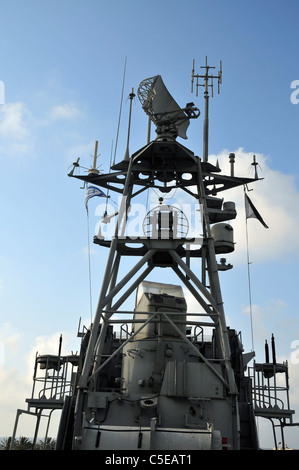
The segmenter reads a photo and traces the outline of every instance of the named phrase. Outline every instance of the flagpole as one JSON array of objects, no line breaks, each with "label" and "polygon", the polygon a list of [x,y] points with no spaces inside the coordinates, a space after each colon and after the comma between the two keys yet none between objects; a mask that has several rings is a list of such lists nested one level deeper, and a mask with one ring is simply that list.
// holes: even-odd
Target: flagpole
[{"label": "flagpole", "polygon": [[[246,212],[246,200],[245,202],[245,218],[246,236],[246,240],[247,260],[247,268],[248,278],[249,298],[250,317],[251,329],[251,330],[252,351],[254,351],[254,345],[253,326],[252,305],[251,287],[250,266],[249,248],[248,229],[247,219]],[[245,195],[245,188],[244,186],[244,197]],[[245,196],[244,199],[245,201]]]}]

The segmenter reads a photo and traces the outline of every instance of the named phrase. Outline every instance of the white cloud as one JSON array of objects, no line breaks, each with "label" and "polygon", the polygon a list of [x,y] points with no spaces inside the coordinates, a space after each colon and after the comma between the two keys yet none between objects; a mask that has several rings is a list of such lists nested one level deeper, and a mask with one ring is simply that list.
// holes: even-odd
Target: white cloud
[{"label": "white cloud", "polygon": [[[9,365],[12,358],[16,358],[20,351],[22,338],[22,335],[13,329],[12,325],[8,322],[1,325],[0,334],[1,359],[0,362],[0,386],[1,390],[0,409],[1,420],[0,425],[0,436],[6,437],[12,434],[15,416],[17,408],[21,408],[25,406],[24,399],[30,396],[32,385],[32,372],[33,368],[31,365],[31,380],[29,380],[29,373],[27,376],[22,367],[18,368]],[[20,359],[23,360],[23,354]]]},{"label": "white cloud", "polygon": [[[19,369],[13,368],[8,368],[3,365],[0,365],[0,379],[1,389],[0,412],[1,416],[0,429],[0,435],[4,437],[12,436],[12,434],[17,408],[25,409],[26,405],[25,402],[25,398],[29,397],[31,393],[32,383],[30,384],[24,375]],[[32,429],[30,433],[26,435],[32,436]],[[32,369],[31,371],[31,377],[32,375]]]},{"label": "white cloud", "polygon": [[40,336],[35,338],[35,343],[30,350],[27,355],[27,359],[28,369],[32,369],[34,364],[36,353],[41,355],[46,354],[51,354],[55,355],[58,354],[59,349],[60,335],[62,335],[62,344],[61,353],[62,355],[70,353],[69,348],[73,347],[71,343],[74,336],[67,333],[56,333],[50,336]]},{"label": "white cloud", "polygon": [[[0,106],[0,132],[1,142],[0,147],[1,155],[10,155],[14,157],[26,154],[32,156],[34,146],[38,143],[38,139],[41,135],[41,131],[56,123],[65,122],[76,118],[83,115],[81,111],[74,103],[67,103],[57,104],[49,108],[47,105],[47,111],[42,110],[41,115],[37,115],[37,111],[29,108],[26,103],[18,101],[4,104]],[[46,104],[40,101],[39,104],[44,104],[44,109]]]},{"label": "white cloud", "polygon": [[52,108],[50,113],[50,117],[55,120],[60,119],[72,119],[80,115],[80,112],[78,108],[73,104],[60,104],[56,105]]},{"label": "white cloud", "polygon": [[[31,397],[33,381],[32,380],[36,354],[58,354],[60,333],[49,336],[43,336],[37,337],[33,346],[26,354],[22,354],[17,368],[10,365],[6,357],[0,363],[0,387],[1,391],[0,406],[0,437],[7,437],[12,435],[17,409],[27,410],[27,406],[26,399]],[[12,331],[11,325],[7,323],[2,328],[0,332],[0,345],[3,340],[5,348],[5,356],[13,350],[15,351],[20,349],[22,336],[16,332]],[[32,437],[36,420],[32,417],[21,415],[20,424],[17,431],[17,436],[22,435]],[[62,355],[69,353],[73,346],[74,353],[78,348],[78,344],[74,345],[73,339],[70,334],[63,334],[62,349],[61,351]]]},{"label": "white cloud", "polygon": [[33,146],[31,121],[32,116],[25,103],[21,102],[16,102],[12,103],[7,103],[0,106],[0,133],[1,141],[0,150],[2,158],[5,155],[16,157],[22,155],[31,153]]},{"label": "white cloud", "polygon": [[28,136],[29,132],[28,127],[26,120],[30,113],[29,112],[25,104],[21,102],[17,102],[13,103],[9,103],[5,104],[0,107],[0,136],[7,138],[11,138],[21,140]]},{"label": "white cloud", "polygon": [[[254,189],[248,195],[270,229],[265,229],[257,219],[247,219],[250,255],[257,260],[283,259],[286,255],[299,256],[297,237],[299,226],[299,222],[292,209],[299,207],[299,193],[296,189],[293,176],[284,174],[279,171],[270,168],[267,157],[261,154],[256,154],[256,159],[259,164],[258,171],[260,176],[263,180],[250,184],[249,189]],[[246,248],[246,230],[244,204],[244,192],[242,186],[225,193],[225,200],[235,201],[238,214],[236,220],[232,221],[236,246],[235,252],[232,256],[235,262],[240,259],[244,260],[244,252]],[[235,151],[235,176],[254,177],[250,170],[253,157],[253,153],[247,152],[240,148]],[[214,163],[218,160],[223,174],[230,174],[230,168],[228,156],[231,151],[225,150],[218,155],[209,156],[209,162]],[[220,198],[221,193],[217,193]]]},{"label": "white cloud", "polygon": [[15,331],[10,322],[5,322],[7,323],[2,324],[0,330],[0,338],[2,349],[2,353],[3,357],[1,362],[4,363],[7,358],[14,356],[18,353],[20,345],[21,335],[19,332]]}]

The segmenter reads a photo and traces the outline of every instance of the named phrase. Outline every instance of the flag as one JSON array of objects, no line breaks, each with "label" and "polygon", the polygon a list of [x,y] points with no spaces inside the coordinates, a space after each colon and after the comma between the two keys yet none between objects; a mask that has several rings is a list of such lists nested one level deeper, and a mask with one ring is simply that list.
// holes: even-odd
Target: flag
[{"label": "flag", "polygon": [[102,197],[106,197],[106,196],[102,190],[96,187],[92,186],[88,186],[87,189],[85,196],[85,204],[87,212],[88,212],[88,200],[93,197],[96,196]]},{"label": "flag", "polygon": [[254,218],[258,219],[265,228],[269,228],[264,221],[259,213],[246,193],[245,194],[245,203],[246,219],[249,218]]}]

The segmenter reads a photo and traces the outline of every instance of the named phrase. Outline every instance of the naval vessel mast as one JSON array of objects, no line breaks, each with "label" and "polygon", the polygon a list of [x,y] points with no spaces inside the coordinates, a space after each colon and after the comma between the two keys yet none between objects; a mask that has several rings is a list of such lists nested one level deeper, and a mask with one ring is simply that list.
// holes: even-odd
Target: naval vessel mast
[{"label": "naval vessel mast", "polygon": [[[281,427],[291,423],[293,411],[288,408],[288,364],[267,363],[254,365],[252,376],[245,373],[254,353],[244,353],[239,333],[227,326],[219,278],[219,273],[233,268],[223,257],[217,262],[217,256],[225,256],[234,251],[233,229],[230,223],[237,215],[234,202],[222,200],[223,192],[232,188],[243,187],[258,180],[257,174],[252,178],[234,176],[234,154],[229,155],[231,174],[223,175],[219,166],[208,161],[209,89],[213,90],[213,79],[218,81],[218,93],[222,80],[222,65],[217,75],[213,75],[206,59],[201,76],[192,69],[192,87],[204,86],[205,104],[202,159],[177,141],[178,136],[185,139],[190,120],[199,118],[200,113],[193,103],[187,103],[184,109],[179,107],[166,88],[160,75],[141,81],[137,92],[142,108],[156,127],[156,138],[130,156],[129,139],[134,89],[130,94],[130,105],[127,146],[123,161],[112,165],[110,173],[100,173],[96,168],[97,142],[93,168],[86,174],[77,174],[78,161],[69,176],[84,181],[90,190],[113,191],[120,196],[114,231],[109,240],[101,233],[94,237],[94,243],[107,252],[107,261],[97,306],[91,326],[81,333],[81,350],[78,356],[37,357],[34,381],[38,381],[37,366],[42,364],[44,371],[56,370],[55,383],[67,383],[58,400],[56,395],[33,397],[26,401],[39,418],[44,409],[54,409],[55,403],[62,411],[56,449],[93,450],[238,450],[259,448],[255,417],[260,416],[279,420]],[[144,216],[141,232],[133,236],[127,230],[134,201],[149,191],[160,194],[159,200]],[[283,390],[287,397],[287,408],[269,407],[276,387],[260,385],[264,378],[275,378],[278,371],[286,375],[286,385]],[[190,211],[186,215],[180,205],[166,202],[172,190],[179,190],[188,198]],[[70,363],[77,368],[70,381],[59,375],[59,371]],[[189,311],[186,300],[186,291],[198,307],[195,312]],[[136,305],[129,309],[122,306],[133,296]],[[178,282],[164,282],[171,278],[169,271]],[[195,231],[189,229],[195,222]],[[265,399],[265,389],[270,392]],[[124,265],[125,275],[120,274]],[[196,220],[191,223],[191,214]]]}]

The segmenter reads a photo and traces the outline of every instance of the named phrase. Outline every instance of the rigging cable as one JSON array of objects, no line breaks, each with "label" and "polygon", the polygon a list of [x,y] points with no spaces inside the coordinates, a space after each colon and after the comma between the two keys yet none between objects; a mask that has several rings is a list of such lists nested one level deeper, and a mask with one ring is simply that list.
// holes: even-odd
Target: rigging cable
[{"label": "rigging cable", "polygon": [[[246,237],[246,241],[247,261],[247,267],[248,279],[249,299],[250,318],[251,328],[251,335],[252,347],[252,351],[254,351],[254,345],[253,326],[252,305],[251,285],[250,270],[250,263],[251,265],[249,254],[249,246],[248,233],[248,229],[246,211],[246,205],[245,208],[245,217]],[[244,199],[246,194],[245,185],[244,187]]]},{"label": "rigging cable", "polygon": [[88,257],[89,275],[89,290],[90,304],[90,308],[91,324],[92,322],[92,298],[91,279],[91,269],[90,250],[90,245],[89,226],[89,214],[87,210],[87,228],[88,246]]}]

